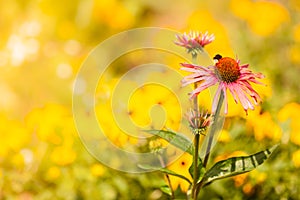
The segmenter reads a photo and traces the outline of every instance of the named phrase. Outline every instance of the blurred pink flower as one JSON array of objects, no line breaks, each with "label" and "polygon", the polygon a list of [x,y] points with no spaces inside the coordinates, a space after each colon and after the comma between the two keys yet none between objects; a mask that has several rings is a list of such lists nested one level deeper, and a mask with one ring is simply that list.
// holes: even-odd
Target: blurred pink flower
[{"label": "blurred pink flower", "polygon": [[188,51],[189,52],[193,52],[191,53],[195,54],[197,50],[202,50],[203,47],[208,44],[212,42],[215,38],[214,34],[209,35],[208,32],[205,32],[204,34],[200,32],[190,31],[189,33],[185,33],[181,35],[176,35],[177,41],[175,41],[175,44],[186,48]]},{"label": "blurred pink flower", "polygon": [[193,83],[198,83],[197,88],[191,92],[191,98],[193,98],[199,94],[202,91],[218,83],[219,85],[213,101],[212,112],[215,112],[216,110],[218,98],[220,95],[221,91],[223,91],[225,104],[225,112],[227,115],[228,107],[226,90],[229,89],[236,103],[240,102],[247,114],[248,109],[254,110],[254,106],[253,104],[257,105],[257,103],[261,101],[261,99],[257,92],[254,90],[250,84],[250,82],[257,84],[263,84],[256,79],[257,78],[259,79],[264,78],[264,75],[260,73],[254,73],[248,69],[249,64],[240,65],[238,60],[227,57],[222,58],[219,54],[214,57],[217,61],[214,66],[205,67],[192,64],[188,64],[184,63],[180,64],[184,67],[180,68],[185,71],[192,72],[192,74],[185,77],[182,81],[183,86]]}]

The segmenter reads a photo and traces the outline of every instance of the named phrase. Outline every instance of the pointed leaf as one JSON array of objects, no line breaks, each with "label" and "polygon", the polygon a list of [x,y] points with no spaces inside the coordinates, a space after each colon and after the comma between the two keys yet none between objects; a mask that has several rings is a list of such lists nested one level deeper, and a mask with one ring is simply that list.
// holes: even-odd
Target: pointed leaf
[{"label": "pointed leaf", "polygon": [[165,193],[171,196],[172,195],[172,191],[170,187],[166,185],[165,185],[161,187],[160,186],[160,190]]},{"label": "pointed leaf", "polygon": [[153,170],[158,171],[171,175],[181,178],[185,180],[189,183],[191,184],[191,181],[186,177],[182,175],[178,174],[177,173],[166,168],[152,167],[154,166],[147,165],[143,165],[139,164],[138,166],[143,169],[148,170]]},{"label": "pointed leaf", "polygon": [[201,179],[201,184],[205,185],[213,181],[240,174],[248,172],[254,169],[258,166],[262,164],[274,151],[278,146],[279,145],[274,145],[273,147],[264,151],[259,152],[249,156],[235,157],[230,158],[226,160],[223,160],[218,162],[211,168],[206,172],[202,180]]},{"label": "pointed leaf", "polygon": [[194,149],[193,144],[191,140],[185,136],[181,134],[170,131],[162,130],[147,130],[146,132],[160,137],[166,140],[170,143],[184,151],[192,155],[193,155]]}]

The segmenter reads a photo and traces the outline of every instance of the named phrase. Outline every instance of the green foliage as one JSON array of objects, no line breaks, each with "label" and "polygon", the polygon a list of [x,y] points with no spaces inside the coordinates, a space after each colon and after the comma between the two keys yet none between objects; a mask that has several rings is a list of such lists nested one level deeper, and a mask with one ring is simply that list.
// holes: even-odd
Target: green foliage
[{"label": "green foliage", "polygon": [[140,168],[147,170],[158,171],[174,176],[176,176],[186,181],[190,184],[191,184],[191,181],[189,179],[182,175],[176,173],[166,168],[152,167],[154,166],[144,165],[139,165]]},{"label": "green foliage", "polygon": [[146,132],[160,137],[164,139],[175,146],[184,151],[192,155],[193,155],[194,149],[193,144],[191,140],[185,136],[179,133],[171,132],[173,131],[159,130],[147,130]]},{"label": "green foliage", "polygon": [[[205,172],[205,168],[204,168],[201,160],[200,158],[198,159],[197,168],[200,169],[198,175],[199,176],[195,178],[198,180],[201,179],[203,176]],[[194,171],[194,166],[195,166],[193,162],[189,169],[189,172],[192,178],[194,178],[194,173],[193,175]]]},{"label": "green foliage", "polygon": [[279,145],[276,145],[272,147],[272,148],[264,150],[249,156],[235,157],[230,158],[225,160],[222,160],[216,163],[212,168],[208,169],[203,178],[201,181],[201,184],[206,185],[216,180],[225,178],[229,177],[248,172],[254,169],[265,162],[278,146]]}]

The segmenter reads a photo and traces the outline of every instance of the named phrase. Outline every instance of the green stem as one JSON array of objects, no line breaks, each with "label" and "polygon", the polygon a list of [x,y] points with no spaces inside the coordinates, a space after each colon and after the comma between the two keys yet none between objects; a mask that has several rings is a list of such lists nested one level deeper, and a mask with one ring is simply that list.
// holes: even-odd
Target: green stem
[{"label": "green stem", "polygon": [[203,164],[203,167],[206,167],[210,154],[212,144],[215,133],[217,130],[217,126],[220,114],[220,111],[224,100],[224,96],[223,91],[221,91],[216,111],[214,115],[214,120],[212,125],[210,135],[209,133],[209,138],[208,142],[205,156]]},{"label": "green stem", "polygon": [[[170,178],[168,174],[165,174],[168,184],[171,190],[171,199],[175,199],[175,195],[173,190],[172,187]],[[158,158],[162,167],[166,166],[165,165],[165,163],[161,155],[158,155]]]},{"label": "green stem", "polygon": [[194,164],[193,162],[194,166],[194,170],[193,174],[194,174],[193,180],[192,195],[193,199],[197,200],[196,199],[195,197],[196,193],[195,194],[198,178],[199,174],[197,173],[199,172],[198,165],[199,148],[199,146],[200,134],[196,134],[194,140]]},{"label": "green stem", "polygon": [[[224,100],[224,96],[223,91],[221,91],[216,111],[214,115],[214,120],[212,125],[210,134],[209,135],[208,145],[207,146],[206,153],[203,164],[203,167],[206,167],[210,154],[212,144],[215,133],[217,130],[217,125],[219,118],[222,105]],[[201,180],[197,185],[196,183],[194,194],[194,200],[196,200],[200,191],[201,187],[203,186],[203,182]]]},{"label": "green stem", "polygon": [[[193,178],[192,193],[191,195],[193,199],[195,199],[194,197],[199,174],[198,164],[199,150],[199,146],[200,134],[196,134],[194,137],[194,152],[193,163],[194,165],[193,176],[194,174]],[[196,116],[198,116],[199,110],[198,101],[198,97],[196,96],[193,100],[193,107],[195,114],[196,112]],[[196,64],[197,62],[197,56],[193,56],[193,63]],[[198,88],[197,87],[197,83],[194,83],[194,89]],[[199,120],[194,121],[197,123],[199,123]],[[196,124],[197,128],[200,124]]]}]

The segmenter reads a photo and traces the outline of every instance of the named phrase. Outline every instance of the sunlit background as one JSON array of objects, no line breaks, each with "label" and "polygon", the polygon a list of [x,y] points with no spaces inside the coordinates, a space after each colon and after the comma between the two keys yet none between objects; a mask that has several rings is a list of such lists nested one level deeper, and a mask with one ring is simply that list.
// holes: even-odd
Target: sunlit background
[{"label": "sunlit background", "polygon": [[[300,68],[300,0],[275,0],[271,1],[251,0],[172,1],[128,0],[84,0],[70,1],[30,0],[26,1],[14,0],[7,1],[1,0],[0,13],[0,183],[0,199],[106,199],[168,199],[158,188],[167,183],[161,173],[129,174],[116,171],[101,164],[86,151],[77,134],[72,115],[72,86],[78,70],[90,51],[99,43],[114,34],[133,28],[149,26],[169,28],[182,32],[191,30],[208,31],[215,34],[216,40],[205,49],[212,57],[218,53],[224,56],[237,57],[244,63],[249,63],[252,70],[266,74],[266,87],[260,86],[256,88],[263,98],[263,104],[246,116],[240,105],[235,105],[232,101],[229,106],[229,114],[220,137],[218,146],[213,151],[213,161],[234,155],[244,155],[256,152],[279,142],[283,144],[267,163],[250,173],[214,183],[203,190],[200,195],[205,199],[294,199],[298,199],[300,194],[300,122],[300,86],[299,82]],[[170,115],[165,125],[176,130],[180,121],[181,113],[176,108],[177,102],[168,99],[168,91],[155,86],[142,88],[134,93],[135,102],[129,105],[128,117],[141,126],[147,125],[149,120],[143,111],[149,105],[158,104],[164,106]],[[100,118],[111,132],[109,139],[115,144],[121,146],[127,143],[138,144],[135,140],[119,132],[113,125],[113,119],[106,106],[101,103],[101,99],[109,99],[110,91],[119,77],[135,63],[135,55],[126,59],[120,60],[116,69],[110,71],[109,80],[104,80],[105,87],[96,92],[99,103],[96,108]],[[179,173],[188,174],[188,168],[191,158],[185,154],[169,167]],[[176,178],[172,178],[172,188],[179,190],[187,190],[186,183]],[[175,68],[180,60],[171,60],[167,61]],[[151,100],[143,101],[146,95]],[[125,65],[129,61],[132,65]]]}]

